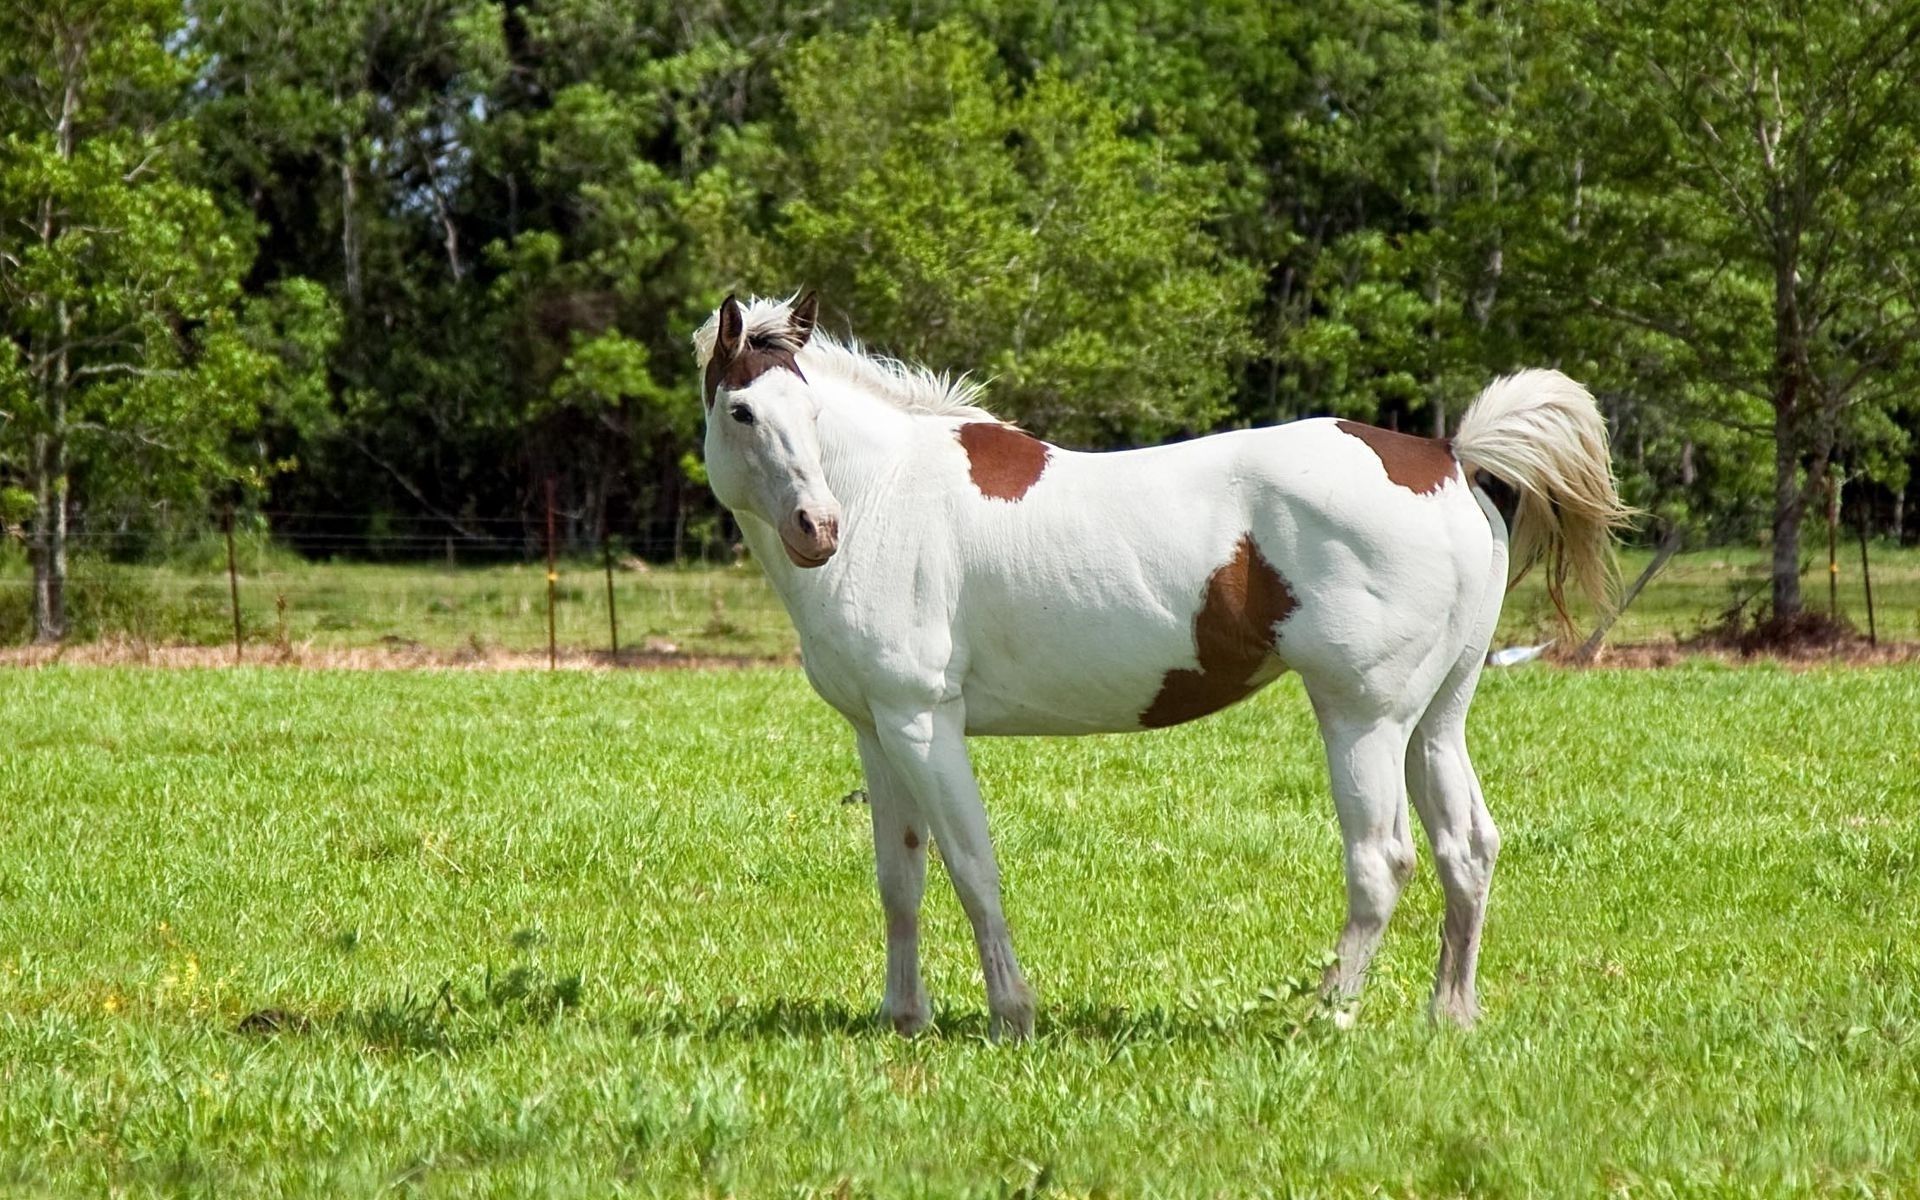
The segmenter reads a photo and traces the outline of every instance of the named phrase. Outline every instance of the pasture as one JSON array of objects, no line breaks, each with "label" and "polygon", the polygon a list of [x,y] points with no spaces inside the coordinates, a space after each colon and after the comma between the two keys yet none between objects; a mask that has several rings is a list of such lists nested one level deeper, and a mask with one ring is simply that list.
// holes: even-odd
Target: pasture
[{"label": "pasture", "polygon": [[[304,560],[257,537],[240,541],[238,587],[250,661],[326,663],[412,657],[489,660],[542,653],[546,644],[544,563],[440,566]],[[641,651],[710,657],[764,659],[789,658],[797,652],[792,624],[755,563],[615,570],[614,593],[624,657]],[[232,623],[223,549],[204,544],[158,562],[134,564],[87,557],[77,561],[70,599],[78,639],[111,642],[122,659],[142,647],[173,645],[231,646]],[[1613,644],[1664,642],[1696,636],[1738,604],[1751,619],[1769,578],[1766,555],[1752,548],[1729,547],[1678,554],[1629,609],[1611,633]],[[555,626],[562,650],[604,652],[609,635],[605,577],[598,562],[560,563]],[[1877,631],[1883,640],[1920,641],[1920,550],[1878,543],[1872,551]],[[1537,571],[1516,586],[1505,605],[1496,644],[1536,643],[1556,635],[1556,618]],[[0,648],[18,645],[28,637],[25,562],[13,547],[0,545]],[[1840,557],[1838,609],[1866,632],[1865,594],[1855,548]],[[1810,609],[1825,611],[1828,595],[1823,564],[1813,563],[1802,579]],[[1625,579],[1636,577],[1652,557],[1646,548],[1628,548],[1620,558]]]},{"label": "pasture", "polygon": [[875,1028],[883,949],[865,809],[841,800],[860,780],[849,736],[793,669],[643,674],[50,669],[0,672],[0,1192],[505,1195],[1629,1195],[1914,1194],[1920,1181],[1920,671],[1690,667],[1656,672],[1495,671],[1481,687],[1470,737],[1504,841],[1482,963],[1483,1024],[1467,1035],[1426,1025],[1440,902],[1426,854],[1384,944],[1356,1029],[1342,1033],[1291,982],[1316,975],[1340,916],[1339,846],[1311,715],[1293,679],[1212,720],[1140,737],[974,743],[1006,875],[1008,917],[1042,1006],[1032,1044],[990,1045],[973,945],[936,867],[922,941],[938,1031],[909,1044]]}]

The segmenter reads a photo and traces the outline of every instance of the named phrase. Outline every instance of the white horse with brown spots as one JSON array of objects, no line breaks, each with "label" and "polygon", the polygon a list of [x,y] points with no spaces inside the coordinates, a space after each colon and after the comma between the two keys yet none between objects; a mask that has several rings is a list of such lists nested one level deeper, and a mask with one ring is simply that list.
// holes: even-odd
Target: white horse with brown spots
[{"label": "white horse with brown spots", "polygon": [[1029,1034],[1036,1010],[1002,915],[998,869],[966,742],[968,735],[1078,734],[1152,729],[1194,719],[1242,699],[1290,668],[1302,677],[1322,731],[1345,852],[1348,916],[1324,987],[1336,998],[1354,997],[1414,862],[1408,796],[1426,828],[1446,901],[1432,1014],[1466,1024],[1476,1017],[1475,964],[1498,837],[1468,755],[1464,722],[1510,576],[1545,556],[1556,598],[1567,574],[1602,599],[1610,581],[1612,530],[1625,516],[1612,480],[1604,424],[1586,391],[1555,371],[1529,371],[1493,383],[1471,407],[1451,441],[1426,439],[1323,418],[1122,453],[1078,453],[1041,443],[975,406],[976,390],[815,334],[815,297],[794,304],[728,299],[695,336],[704,379],[706,472],[793,618],[812,686],[852,724],[868,786],[888,951],[883,1016],[905,1034],[929,1021],[916,944],[928,837],[939,849],[977,939],[994,1033]]}]

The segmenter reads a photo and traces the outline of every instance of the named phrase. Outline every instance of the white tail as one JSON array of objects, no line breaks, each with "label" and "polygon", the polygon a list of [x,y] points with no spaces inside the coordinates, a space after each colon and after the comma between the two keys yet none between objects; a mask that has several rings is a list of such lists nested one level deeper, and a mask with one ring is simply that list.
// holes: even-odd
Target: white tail
[{"label": "white tail", "polygon": [[1549,594],[1565,619],[1564,584],[1569,575],[1603,612],[1612,607],[1617,574],[1614,555],[1615,531],[1629,522],[1635,512],[1620,501],[1612,469],[1605,422],[1586,388],[1556,370],[1532,369],[1494,381],[1467,410],[1451,442],[1456,456],[1471,471],[1478,469],[1516,489],[1518,502],[1510,533],[1512,579],[1545,558]]}]

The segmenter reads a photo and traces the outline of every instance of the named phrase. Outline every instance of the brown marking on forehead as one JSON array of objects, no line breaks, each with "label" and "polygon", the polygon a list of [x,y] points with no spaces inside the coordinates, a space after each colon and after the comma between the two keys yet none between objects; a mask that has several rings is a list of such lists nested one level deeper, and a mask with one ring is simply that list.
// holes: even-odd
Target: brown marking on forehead
[{"label": "brown marking on forehead", "polygon": [[1281,575],[1267,562],[1249,534],[1242,537],[1232,558],[1209,576],[1193,627],[1199,669],[1168,670],[1153,702],[1141,713],[1140,722],[1146,728],[1160,728],[1198,718],[1237,702],[1258,689],[1254,679],[1275,651],[1276,628],[1298,605]]},{"label": "brown marking on forehead", "polygon": [[920,845],[920,838],[913,829],[909,828],[905,831],[904,840],[905,847],[910,851],[918,849]]},{"label": "brown marking on forehead", "polygon": [[736,391],[746,387],[762,375],[776,368],[784,368],[805,379],[797,364],[793,350],[781,344],[766,344],[750,341],[729,361],[723,361],[717,350],[707,365],[704,385],[706,406],[711,407],[720,389]]},{"label": "brown marking on forehead", "polygon": [[1341,431],[1359,439],[1372,449],[1381,462],[1390,481],[1417,494],[1429,495],[1437,492],[1446,481],[1454,477],[1457,468],[1449,440],[1423,437],[1395,432],[1343,419],[1335,422]]},{"label": "brown marking on forehead", "polygon": [[1020,500],[1041,477],[1051,457],[1051,447],[1014,427],[994,422],[969,422],[958,427],[957,436],[969,459],[972,481],[984,497],[1011,502]]}]

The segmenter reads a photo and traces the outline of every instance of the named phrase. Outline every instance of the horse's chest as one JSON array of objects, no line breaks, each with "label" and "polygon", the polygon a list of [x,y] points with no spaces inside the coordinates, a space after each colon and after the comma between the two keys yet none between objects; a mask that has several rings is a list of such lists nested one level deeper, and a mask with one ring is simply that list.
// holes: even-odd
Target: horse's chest
[{"label": "horse's chest", "polygon": [[825,702],[850,720],[862,725],[872,723],[871,694],[874,688],[871,672],[864,660],[834,637],[810,634],[803,625],[800,629],[800,645],[803,670],[812,688]]}]

